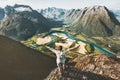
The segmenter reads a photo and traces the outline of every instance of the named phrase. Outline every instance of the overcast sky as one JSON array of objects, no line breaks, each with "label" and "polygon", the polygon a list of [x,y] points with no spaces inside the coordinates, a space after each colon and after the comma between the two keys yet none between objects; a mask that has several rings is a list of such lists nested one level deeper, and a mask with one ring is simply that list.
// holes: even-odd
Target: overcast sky
[{"label": "overcast sky", "polygon": [[115,9],[119,9],[120,11],[120,0],[0,0],[0,7],[3,7],[7,5],[22,4],[29,5],[34,9],[38,9],[50,7],[65,8],[65,9],[78,8],[83,8],[89,6],[98,5],[105,6],[109,8]]}]

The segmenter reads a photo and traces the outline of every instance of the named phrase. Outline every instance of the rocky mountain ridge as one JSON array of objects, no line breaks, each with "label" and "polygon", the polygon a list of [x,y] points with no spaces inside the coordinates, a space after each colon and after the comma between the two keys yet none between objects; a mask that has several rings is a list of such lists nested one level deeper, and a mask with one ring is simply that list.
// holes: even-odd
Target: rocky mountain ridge
[{"label": "rocky mountain ridge", "polygon": [[[1,14],[1,19],[6,15],[5,19],[0,22],[1,23],[0,30],[1,34],[9,36],[12,38],[20,40],[24,39],[26,39],[29,37],[38,33],[44,32],[49,30],[51,28],[49,27],[58,26],[62,26],[61,23],[64,24],[70,24],[66,26],[70,27],[69,28],[68,31],[70,31],[74,32],[78,34],[84,34],[90,37],[91,36],[100,36],[104,37],[115,36],[119,36],[120,34],[119,29],[120,31],[120,25],[119,21],[118,21],[113,13],[104,6],[99,6],[87,7],[83,9],[74,9],[68,10],[56,8],[55,7],[39,10],[40,13],[39,13],[31,8],[31,7],[24,5],[17,5],[17,4],[13,6],[6,6],[5,9],[5,15]],[[29,23],[28,25],[31,26],[29,25],[35,26],[32,32],[28,30],[28,33],[24,33],[29,35],[24,37],[24,36],[20,39],[19,37],[17,38],[13,38],[16,36],[22,35],[18,33],[18,35],[13,35],[15,34],[14,32],[20,32],[19,31],[18,29],[17,31],[14,29],[13,31],[7,28],[9,28],[11,26],[16,26],[16,23],[19,25],[24,24],[24,26],[28,26],[24,22]],[[12,20],[12,17],[16,17],[17,16],[15,15],[20,16],[24,19],[22,20],[28,20],[23,22],[17,23],[16,21],[18,20]],[[54,20],[58,21],[62,21],[65,23],[59,22],[54,22],[54,21]],[[53,22],[51,22],[52,21],[45,18],[53,19],[52,20]],[[10,24],[6,26],[7,23],[10,23]],[[10,30],[10,34],[9,35],[9,30]],[[14,33],[11,33],[11,31],[13,32]],[[10,18],[9,20],[7,19]],[[11,21],[9,21],[10,19]],[[13,23],[11,23],[12,21]],[[43,17],[44,16],[46,17]]]},{"label": "rocky mountain ridge", "polygon": [[104,6],[94,6],[92,7],[87,7],[82,10],[76,20],[76,17],[75,20],[73,16],[72,20],[73,19],[71,23],[73,24],[70,25],[70,29],[68,29],[74,32],[81,33],[82,33],[89,36],[100,36],[104,37],[116,35],[114,36],[120,36],[120,32],[119,34],[120,28],[120,24],[118,20],[116,19],[114,14]]},{"label": "rocky mountain ridge", "polygon": [[69,11],[68,10],[59,8],[51,7],[49,7],[45,9],[41,9],[37,11],[40,13],[45,17],[49,19],[59,21],[63,21],[64,19],[65,14]]},{"label": "rocky mountain ridge", "polygon": [[47,31],[53,26],[51,22],[44,17],[39,13],[31,8],[31,7],[23,5],[15,5],[13,6],[6,6],[5,8],[5,12],[7,16],[1,21],[0,28],[0,34],[4,35],[16,40],[24,40],[38,33],[41,33]]},{"label": "rocky mountain ridge", "polygon": [[[64,15],[62,16],[64,24],[68,24],[65,26],[68,26],[68,30],[71,31],[76,32],[74,33],[82,34],[80,33],[90,36],[100,36],[104,37],[115,36],[120,36],[119,29],[120,31],[120,24],[118,20],[117,21],[118,16],[116,16],[117,14],[112,12],[112,10],[110,10],[106,7],[104,6],[94,5],[96,6],[86,7],[83,9],[72,9],[65,11],[63,9]],[[59,8],[57,11],[57,8],[49,8],[47,9],[41,10],[42,15],[46,17],[46,18],[50,18],[54,20],[54,16],[58,18],[60,18],[58,14],[57,16],[57,13],[60,13]]]}]

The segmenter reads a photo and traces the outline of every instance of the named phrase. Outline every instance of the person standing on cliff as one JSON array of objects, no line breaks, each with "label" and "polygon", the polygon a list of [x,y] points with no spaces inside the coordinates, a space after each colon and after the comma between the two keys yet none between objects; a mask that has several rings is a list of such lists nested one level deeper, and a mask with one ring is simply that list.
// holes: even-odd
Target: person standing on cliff
[{"label": "person standing on cliff", "polygon": [[63,47],[61,46],[59,46],[59,50],[57,50],[48,46],[44,46],[53,52],[54,54],[55,52],[55,54],[57,58],[56,57],[56,61],[58,68],[59,72],[62,72],[65,68],[65,60],[66,62],[65,53],[67,53],[69,51],[79,47],[81,45],[77,44],[74,46],[74,47],[66,49],[67,50],[63,50]]}]

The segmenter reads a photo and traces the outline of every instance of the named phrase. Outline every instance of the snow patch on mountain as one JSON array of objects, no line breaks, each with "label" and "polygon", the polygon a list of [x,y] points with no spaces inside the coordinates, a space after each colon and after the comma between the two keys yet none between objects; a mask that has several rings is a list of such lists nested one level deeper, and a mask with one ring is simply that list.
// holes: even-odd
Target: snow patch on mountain
[{"label": "snow patch on mountain", "polygon": [[27,11],[32,12],[32,10],[28,7],[19,7],[14,9],[16,10],[14,11],[20,12]]},{"label": "snow patch on mountain", "polygon": [[4,9],[6,15],[9,15],[13,13],[22,12],[26,11],[31,12],[34,10],[29,6],[25,5],[14,4],[16,5],[12,6],[7,5]]},{"label": "snow patch on mountain", "polygon": [[45,17],[50,19],[58,21],[62,21],[64,18],[64,16],[68,10],[59,8],[51,7],[47,7],[49,8],[38,10],[39,14],[40,13]]}]

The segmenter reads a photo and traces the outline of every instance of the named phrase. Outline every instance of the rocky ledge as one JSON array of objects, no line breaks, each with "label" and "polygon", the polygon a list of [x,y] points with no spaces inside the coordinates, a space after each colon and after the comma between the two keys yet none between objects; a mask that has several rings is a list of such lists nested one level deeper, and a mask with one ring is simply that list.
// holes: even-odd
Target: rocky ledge
[{"label": "rocky ledge", "polygon": [[45,80],[120,80],[120,67],[119,69],[120,65],[120,58],[107,56],[102,54],[93,54],[95,55],[91,55],[83,57],[78,57],[73,60],[73,61],[68,63],[65,70],[61,73],[63,74],[59,74],[58,70],[57,69],[57,68],[53,70]]}]

